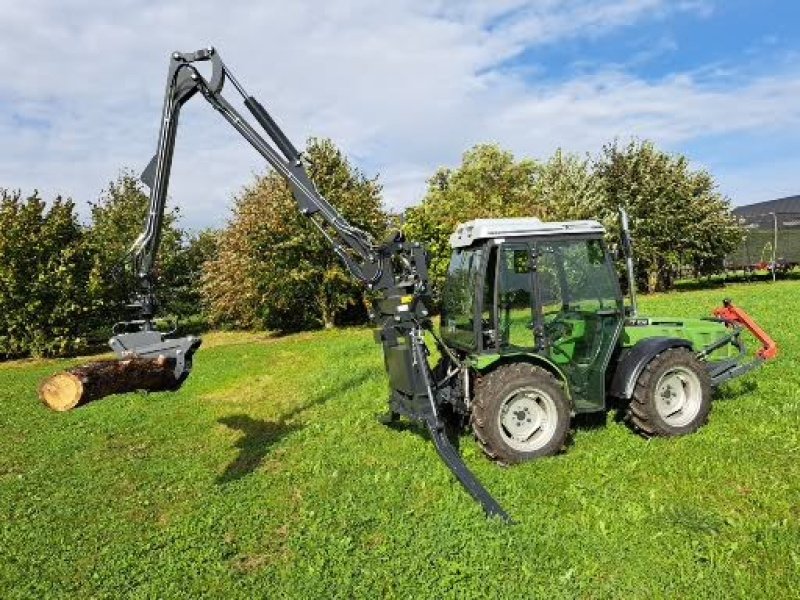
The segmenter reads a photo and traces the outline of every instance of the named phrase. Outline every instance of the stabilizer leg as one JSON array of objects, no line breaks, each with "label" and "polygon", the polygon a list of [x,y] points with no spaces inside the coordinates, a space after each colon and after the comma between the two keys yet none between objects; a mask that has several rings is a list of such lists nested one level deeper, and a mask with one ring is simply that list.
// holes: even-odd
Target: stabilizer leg
[{"label": "stabilizer leg", "polygon": [[425,398],[428,404],[427,410],[419,410],[418,418],[425,414],[422,418],[430,433],[438,453],[443,461],[469,494],[480,503],[487,516],[496,516],[508,523],[514,522],[509,516],[489,493],[464,463],[458,452],[452,445],[446,435],[444,424],[440,417],[433,389],[432,376],[427,358],[427,351],[424,343],[423,330],[417,329],[410,334],[409,339],[411,344],[415,370],[425,391]]},{"label": "stabilizer leg", "polygon": [[499,504],[483,486],[480,482],[464,463],[459,454],[447,438],[443,425],[431,419],[426,419],[425,423],[429,431],[438,453],[443,461],[465,489],[476,501],[480,503],[487,516],[500,518],[510,524],[514,522]]}]

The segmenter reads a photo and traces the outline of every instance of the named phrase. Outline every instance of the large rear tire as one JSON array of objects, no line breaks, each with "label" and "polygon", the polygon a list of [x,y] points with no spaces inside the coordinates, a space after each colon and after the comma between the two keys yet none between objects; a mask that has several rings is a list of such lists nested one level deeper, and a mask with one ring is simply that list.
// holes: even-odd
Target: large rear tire
[{"label": "large rear tire", "polygon": [[472,410],[472,427],[478,441],[489,458],[505,464],[516,464],[539,457],[553,455],[565,449],[570,434],[571,406],[560,382],[547,370],[527,363],[515,363],[497,368],[477,382]]},{"label": "large rear tire", "polygon": [[693,433],[706,423],[711,409],[711,384],[710,377],[703,363],[687,348],[672,348],[658,355],[650,361],[640,375],[635,386],[633,396],[627,410],[627,420],[634,430],[645,437],[673,437]]}]

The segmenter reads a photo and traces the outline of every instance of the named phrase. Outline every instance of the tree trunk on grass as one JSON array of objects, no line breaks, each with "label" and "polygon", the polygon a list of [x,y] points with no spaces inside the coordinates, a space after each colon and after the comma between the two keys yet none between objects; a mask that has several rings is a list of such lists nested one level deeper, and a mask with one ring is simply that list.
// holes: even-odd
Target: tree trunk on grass
[{"label": "tree trunk on grass", "polygon": [[176,389],[178,384],[173,371],[175,363],[173,359],[161,357],[155,359],[134,358],[120,361],[116,360],[99,361],[76,367],[56,374],[43,380],[39,387],[39,396],[42,402],[50,408],[57,411],[66,411],[109,395],[131,392],[139,390],[152,391],[170,391]]}]

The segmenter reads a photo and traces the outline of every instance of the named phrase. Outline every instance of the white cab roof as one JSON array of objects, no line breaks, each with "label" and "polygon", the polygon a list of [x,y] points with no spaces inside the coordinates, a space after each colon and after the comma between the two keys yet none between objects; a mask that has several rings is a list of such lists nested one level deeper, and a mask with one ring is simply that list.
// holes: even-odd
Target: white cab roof
[{"label": "white cab roof", "polygon": [[560,234],[580,234],[587,233],[602,234],[606,231],[598,221],[590,220],[555,222],[544,222],[537,218],[501,218],[499,219],[477,219],[458,225],[455,231],[450,238],[450,243],[453,248],[469,246],[479,240],[500,238],[542,236]]}]

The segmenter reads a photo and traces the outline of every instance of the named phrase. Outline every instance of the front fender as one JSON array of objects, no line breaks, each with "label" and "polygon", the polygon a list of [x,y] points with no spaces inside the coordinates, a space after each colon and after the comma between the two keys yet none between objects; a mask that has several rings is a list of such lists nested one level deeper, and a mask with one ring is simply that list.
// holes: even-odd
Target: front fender
[{"label": "front fender", "polygon": [[623,354],[617,364],[609,390],[609,395],[626,400],[631,398],[637,381],[645,366],[657,355],[671,348],[682,347],[692,349],[691,341],[679,338],[655,337],[641,340]]},{"label": "front fender", "polygon": [[557,364],[542,355],[522,352],[514,352],[512,353],[479,355],[472,365],[481,375],[485,375],[499,366],[513,362],[528,362],[541,367],[551,372],[559,381],[563,383],[568,396],[570,395],[569,383],[566,375]]}]

